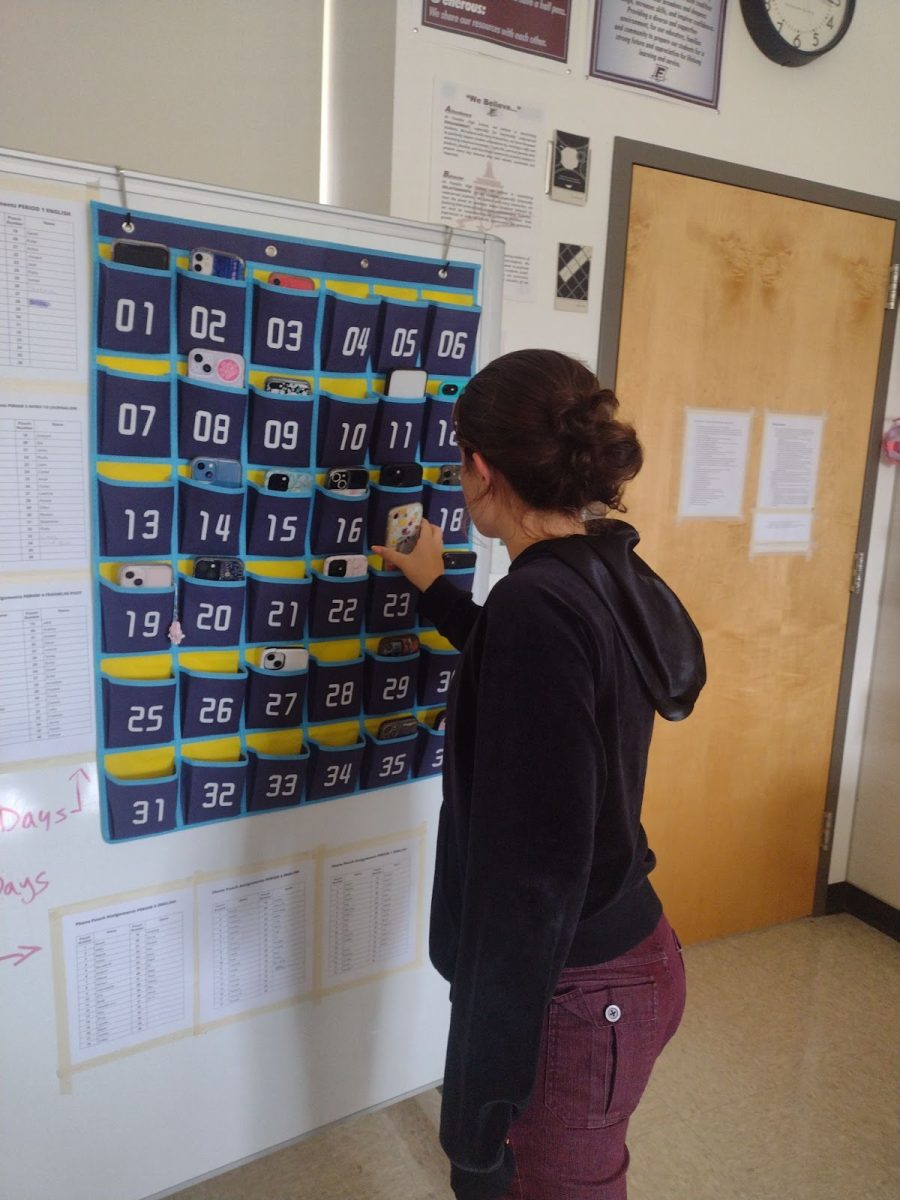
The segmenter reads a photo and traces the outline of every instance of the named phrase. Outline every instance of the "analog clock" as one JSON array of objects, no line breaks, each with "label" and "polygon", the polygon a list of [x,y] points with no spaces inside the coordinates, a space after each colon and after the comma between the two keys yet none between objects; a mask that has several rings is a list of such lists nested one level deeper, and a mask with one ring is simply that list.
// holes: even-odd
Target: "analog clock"
[{"label": "analog clock", "polygon": [[748,31],[759,49],[774,62],[787,66],[805,65],[834,48],[847,32],[853,17],[856,0],[741,0],[741,8]]}]

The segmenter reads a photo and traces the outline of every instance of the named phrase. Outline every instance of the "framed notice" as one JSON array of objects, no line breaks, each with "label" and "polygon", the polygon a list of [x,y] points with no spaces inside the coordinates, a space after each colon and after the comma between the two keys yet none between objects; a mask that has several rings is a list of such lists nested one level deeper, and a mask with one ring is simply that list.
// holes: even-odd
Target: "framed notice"
[{"label": "framed notice", "polygon": [[454,33],[561,62],[567,61],[572,0],[500,0],[422,0],[422,24],[427,27]]},{"label": "framed notice", "polygon": [[655,0],[596,0],[590,70],[591,76],[637,87],[714,108],[718,102],[726,0],[668,0],[663,4]]}]

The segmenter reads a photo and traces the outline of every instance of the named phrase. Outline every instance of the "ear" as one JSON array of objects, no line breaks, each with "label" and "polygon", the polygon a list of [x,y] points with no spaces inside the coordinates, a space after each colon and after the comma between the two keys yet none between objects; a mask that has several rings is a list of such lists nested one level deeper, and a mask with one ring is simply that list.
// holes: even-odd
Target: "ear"
[{"label": "ear", "polygon": [[471,458],[476,471],[478,475],[485,485],[488,486],[492,483],[494,473],[492,468],[478,451],[473,451]]}]

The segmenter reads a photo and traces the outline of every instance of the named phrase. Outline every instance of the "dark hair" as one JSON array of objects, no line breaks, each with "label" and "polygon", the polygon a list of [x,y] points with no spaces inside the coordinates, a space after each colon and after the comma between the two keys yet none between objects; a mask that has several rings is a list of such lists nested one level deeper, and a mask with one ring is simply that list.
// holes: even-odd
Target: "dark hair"
[{"label": "dark hair", "polygon": [[471,379],[455,405],[455,422],[460,448],[468,455],[477,450],[489,464],[498,469],[521,499],[535,510],[577,513],[598,501],[610,509],[625,511],[621,503],[622,488],[641,470],[643,452],[633,427],[614,419],[620,403],[612,391],[601,387],[595,375],[582,363],[558,351],[534,349],[513,352],[495,359]]}]

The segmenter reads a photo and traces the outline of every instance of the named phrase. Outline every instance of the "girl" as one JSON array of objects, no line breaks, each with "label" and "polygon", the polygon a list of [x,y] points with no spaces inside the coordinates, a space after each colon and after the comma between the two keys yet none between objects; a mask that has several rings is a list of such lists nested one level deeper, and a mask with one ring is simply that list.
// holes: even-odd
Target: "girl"
[{"label": "girl", "polygon": [[431,962],[451,985],[451,1016],[440,1127],[441,1142],[451,1161],[451,1185],[458,1200],[625,1200],[626,1138],[627,1122],[646,1086],[654,1061],[681,1021],[686,989],[680,947],[648,878],[656,863],[640,822],[644,778],[655,711],[671,721],[687,717],[706,679],[701,637],[675,595],[634,552],[639,537],[633,527],[612,518],[585,523],[586,509],[621,509],[622,486],[639,471],[643,456],[634,429],[615,420],[618,401],[582,364],[558,352],[531,349],[499,357],[471,380],[456,404],[455,421],[462,460],[461,483],[471,517],[481,534],[504,540],[512,566],[481,608],[443,577],[441,531],[426,522],[412,553],[373,548],[421,590],[420,609],[462,652],[448,705],[443,787],[430,931]]}]

